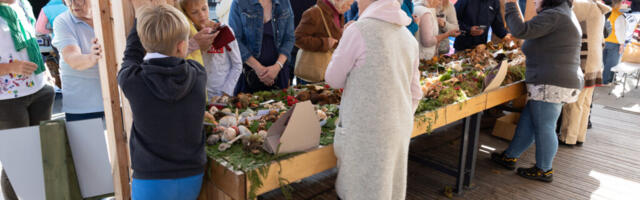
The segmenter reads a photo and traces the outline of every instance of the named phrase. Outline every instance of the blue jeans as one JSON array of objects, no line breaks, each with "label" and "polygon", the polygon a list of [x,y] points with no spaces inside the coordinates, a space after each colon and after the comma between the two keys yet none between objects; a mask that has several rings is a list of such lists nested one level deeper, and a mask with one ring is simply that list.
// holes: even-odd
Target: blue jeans
[{"label": "blue jeans", "polygon": [[510,158],[518,158],[535,140],[536,148],[536,167],[537,167],[545,171],[552,169],[552,163],[557,151],[558,145],[558,139],[555,130],[557,121],[561,112],[562,104],[556,103],[551,103],[533,100],[529,100],[526,105],[521,114],[514,138],[505,152],[506,156]]},{"label": "blue jeans", "polygon": [[198,175],[189,177],[173,179],[158,179],[146,180],[133,178],[131,186],[132,188],[132,200],[173,200],[177,199],[188,200],[195,200],[199,195],[203,179],[203,173]]},{"label": "blue jeans", "polygon": [[69,113],[65,113],[65,118],[67,122],[77,121],[96,118],[102,118],[104,121],[105,116],[104,112],[95,112],[93,113],[87,113],[77,114]]},{"label": "blue jeans", "polygon": [[606,41],[605,46],[603,52],[603,63],[604,67],[603,72],[603,84],[607,84],[613,81],[613,73],[611,72],[611,68],[616,66],[619,62],[621,56],[619,51],[620,47],[620,44],[611,43]]}]

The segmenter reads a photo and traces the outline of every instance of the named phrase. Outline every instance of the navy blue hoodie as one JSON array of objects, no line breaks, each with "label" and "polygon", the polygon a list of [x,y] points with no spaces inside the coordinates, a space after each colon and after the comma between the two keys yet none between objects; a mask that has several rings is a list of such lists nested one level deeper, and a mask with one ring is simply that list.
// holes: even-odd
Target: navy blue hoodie
[{"label": "navy blue hoodie", "polygon": [[[459,51],[473,48],[478,45],[487,43],[489,27],[493,30],[494,34],[500,38],[505,37],[508,32],[505,28],[500,11],[500,0],[458,0],[455,5],[459,27],[461,31],[467,32],[466,34],[462,34],[456,38],[454,48]],[[471,26],[479,26],[481,25],[487,26],[483,34],[479,36],[471,36],[470,32]]]},{"label": "navy blue hoodie", "polygon": [[124,94],[129,100],[133,114],[133,123],[130,141],[130,151],[133,173],[133,177],[139,179],[172,179],[193,176],[203,173],[206,165],[205,144],[205,135],[203,131],[203,122],[206,100],[206,73],[201,65],[195,61],[174,57],[159,58],[142,61],[145,53],[134,25],[133,29],[127,39],[127,45],[124,55],[124,62],[118,74],[118,82]]}]

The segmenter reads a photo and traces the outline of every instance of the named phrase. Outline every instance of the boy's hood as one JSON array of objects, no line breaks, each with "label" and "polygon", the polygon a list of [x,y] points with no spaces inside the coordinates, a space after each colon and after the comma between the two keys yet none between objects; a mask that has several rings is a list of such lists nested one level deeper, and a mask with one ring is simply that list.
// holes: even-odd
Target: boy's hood
[{"label": "boy's hood", "polygon": [[164,58],[156,58],[143,61],[145,62],[141,65],[143,77],[142,78],[147,86],[156,97],[164,101],[172,103],[181,99],[190,93],[197,80],[198,70],[204,70],[202,69],[198,69],[197,65],[190,64],[190,62],[196,62],[174,57],[166,57]]}]

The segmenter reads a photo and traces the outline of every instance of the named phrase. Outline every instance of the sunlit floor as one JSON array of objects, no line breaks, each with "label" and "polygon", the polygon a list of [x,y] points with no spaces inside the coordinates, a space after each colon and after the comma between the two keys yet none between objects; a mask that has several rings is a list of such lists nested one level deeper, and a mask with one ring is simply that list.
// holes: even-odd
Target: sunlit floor
[{"label": "sunlit floor", "polygon": [[[633,78],[629,78],[626,83],[626,87],[623,87],[622,83],[606,87],[599,87],[595,89],[594,102],[601,105],[617,109],[621,111],[627,112],[631,112],[635,113],[640,114],[640,88],[636,88],[637,80]],[[622,96],[622,90],[625,89],[624,96]]]}]

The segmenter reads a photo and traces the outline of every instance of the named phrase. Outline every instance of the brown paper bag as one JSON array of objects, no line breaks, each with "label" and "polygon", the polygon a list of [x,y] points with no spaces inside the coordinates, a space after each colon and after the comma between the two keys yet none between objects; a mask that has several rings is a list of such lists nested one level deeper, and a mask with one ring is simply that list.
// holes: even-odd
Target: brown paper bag
[{"label": "brown paper bag", "polygon": [[263,147],[268,153],[286,153],[301,152],[318,147],[319,145],[321,130],[320,124],[314,108],[310,101],[305,101],[295,105],[275,122],[269,129]]}]

